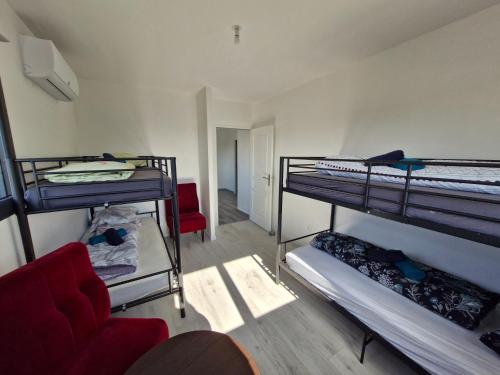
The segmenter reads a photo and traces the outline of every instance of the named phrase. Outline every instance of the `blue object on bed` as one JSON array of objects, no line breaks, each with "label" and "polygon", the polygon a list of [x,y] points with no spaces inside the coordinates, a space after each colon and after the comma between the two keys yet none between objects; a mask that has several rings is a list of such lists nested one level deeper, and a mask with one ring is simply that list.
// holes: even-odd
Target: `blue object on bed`
[{"label": "blue object on bed", "polygon": [[370,164],[373,166],[388,166],[393,163],[391,162],[402,160],[404,157],[404,152],[401,150],[396,150],[387,153],[372,157],[367,160],[371,161],[375,161],[371,163],[365,163],[365,166],[368,166]]},{"label": "blue object on bed", "polygon": [[415,262],[420,269],[425,272],[425,278],[418,283],[412,282],[393,263],[389,263],[369,260],[366,254],[369,249],[380,248],[367,242],[343,234],[328,232],[317,234],[311,242],[312,246],[324,251],[388,288],[398,293],[425,308],[440,315],[446,319],[470,330],[477,328],[480,322],[490,311],[494,309],[499,300],[499,295],[484,289],[472,283],[437,269]]},{"label": "blue object on bed", "polygon": [[[419,159],[413,158],[404,158],[400,160],[400,162],[392,164],[389,166],[391,167],[406,171],[408,170],[409,164],[399,163],[402,161],[412,162],[423,163],[423,161]],[[425,168],[425,164],[411,164],[412,166],[412,170],[421,170]]]},{"label": "blue object on bed", "polygon": [[426,275],[424,271],[419,268],[411,259],[407,259],[402,261],[396,262],[394,263],[398,269],[402,272],[407,279],[417,282],[424,280]]},{"label": "blue object on bed", "polygon": [[[106,236],[103,234],[99,235],[93,236],[89,238],[88,243],[91,245],[98,245],[96,244],[107,242]],[[121,228],[117,230],[118,235],[122,238],[126,236],[127,235],[127,231],[123,228]]]}]

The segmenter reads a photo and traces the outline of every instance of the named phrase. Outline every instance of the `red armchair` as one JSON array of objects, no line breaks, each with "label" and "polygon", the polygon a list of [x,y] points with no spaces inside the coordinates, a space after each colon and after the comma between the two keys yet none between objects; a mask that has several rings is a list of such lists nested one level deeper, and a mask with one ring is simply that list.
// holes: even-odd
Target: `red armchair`
[{"label": "red armchair", "polygon": [[[206,219],[199,211],[199,202],[197,194],[196,183],[186,183],[184,184],[178,184],[177,186],[179,206],[180,228],[180,234],[201,231],[201,236],[203,242],[204,240],[204,232],[206,228]],[[171,201],[165,201],[167,225],[169,229],[170,236],[174,238],[172,210]]]},{"label": "red armchair", "polygon": [[71,243],[16,270],[0,278],[0,374],[65,374],[78,375],[91,374],[114,375],[122,374],[143,354],[154,346],[168,338],[168,327],[162,319],[111,318],[109,295],[106,287],[92,269],[85,244]]}]

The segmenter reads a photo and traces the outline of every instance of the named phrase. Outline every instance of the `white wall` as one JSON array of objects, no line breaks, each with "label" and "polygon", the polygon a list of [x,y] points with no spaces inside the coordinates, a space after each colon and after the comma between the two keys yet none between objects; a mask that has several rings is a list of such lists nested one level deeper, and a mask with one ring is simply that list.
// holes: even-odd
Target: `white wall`
[{"label": "white wall", "polygon": [[251,185],[250,176],[250,134],[249,130],[243,130],[239,129],[237,131],[238,151],[237,149],[238,157],[238,187],[237,206],[239,210],[249,214],[250,208],[250,183]]},{"label": "white wall", "polygon": [[[294,155],[328,155],[343,154],[367,156],[397,148],[405,150],[408,156],[498,158],[498,142],[500,136],[500,12],[500,6],[496,6],[381,53],[345,70],[314,81],[278,97],[254,105],[254,121],[256,125],[274,119],[276,126],[276,147],[275,176],[279,156]],[[500,292],[500,275],[497,268],[500,263],[500,251],[491,247],[341,209],[337,219],[337,229],[387,247],[404,249],[415,257]],[[285,200],[285,238],[328,227],[329,206],[302,198],[287,196]]]},{"label": "white wall", "polygon": [[235,142],[237,139],[237,129],[217,128],[217,169],[218,189],[225,189],[236,193],[236,151]]},{"label": "white wall", "polygon": [[148,87],[137,87],[80,79],[80,97],[76,104],[79,150],[83,154],[99,155],[105,152],[115,152],[124,151],[143,155],[176,156],[179,177],[191,177],[198,181],[199,168],[198,162],[197,114],[196,95]]},{"label": "white wall", "polygon": [[213,120],[217,127],[230,128],[249,129],[252,124],[252,107],[249,103],[232,101],[215,98],[213,99],[214,115]]},{"label": "white wall", "polygon": [[[23,76],[18,39],[18,34],[32,35],[30,31],[12,10],[5,0],[0,0],[0,23],[2,32],[9,39],[11,43],[0,43],[0,76],[2,81],[11,128],[18,157],[62,156],[75,155],[77,150],[76,124],[73,104],[58,102]],[[30,220],[35,249],[38,255],[54,249],[67,242],[78,240],[84,229],[86,218],[82,211],[68,212],[30,216]],[[17,267],[24,262],[24,255],[19,237],[16,219],[13,217],[0,223],[0,236],[2,243],[0,254],[0,273],[4,273]]]}]

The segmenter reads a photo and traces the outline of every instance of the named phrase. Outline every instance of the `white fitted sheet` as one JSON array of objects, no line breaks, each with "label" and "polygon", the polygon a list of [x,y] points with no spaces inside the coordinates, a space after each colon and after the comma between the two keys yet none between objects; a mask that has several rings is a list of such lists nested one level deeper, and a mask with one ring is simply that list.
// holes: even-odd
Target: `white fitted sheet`
[{"label": "white fitted sheet", "polygon": [[392,291],[328,254],[308,245],[287,253],[286,258],[289,267],[317,288],[329,298],[334,300],[387,340],[402,352],[433,374],[466,374],[483,375],[500,374],[500,357],[494,352],[479,341],[480,335],[490,329],[500,328],[500,315],[498,308],[487,317],[475,331],[469,331],[418,305]]},{"label": "white fitted sheet", "polygon": [[[449,179],[454,180],[461,180],[465,182],[441,181],[427,180],[425,179],[411,180],[411,186],[431,187],[444,189],[475,192],[493,194],[500,194],[500,185],[481,185],[480,182],[500,182],[500,168],[451,166],[427,165],[424,169],[412,171],[412,177]],[[366,180],[367,176],[368,168],[363,162],[356,162],[337,160],[317,160],[315,165],[319,173],[329,175]],[[374,182],[405,183],[407,172],[399,169],[386,166],[373,166],[371,172],[370,181]],[[355,157],[339,156],[334,156],[330,158],[349,159],[355,159]],[[480,184],[466,183],[465,181],[474,181]],[[446,160],[434,160],[437,162],[446,162]],[[338,170],[328,170],[330,169],[340,169]]]},{"label": "white fitted sheet", "polygon": [[[154,218],[141,218],[142,224],[138,230],[138,243],[137,247],[138,253],[138,266],[134,273],[126,275],[106,281],[107,286],[108,285],[142,276],[162,270],[173,268],[168,256],[158,227]],[[156,276],[143,279],[114,287],[108,288],[112,306],[116,306],[140,298],[157,291],[168,287],[170,282],[167,274],[162,274]]]}]

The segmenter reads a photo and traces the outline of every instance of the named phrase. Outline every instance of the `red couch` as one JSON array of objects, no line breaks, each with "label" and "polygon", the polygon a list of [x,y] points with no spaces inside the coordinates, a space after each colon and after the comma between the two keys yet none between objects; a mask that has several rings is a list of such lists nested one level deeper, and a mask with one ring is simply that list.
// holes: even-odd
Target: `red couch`
[{"label": "red couch", "polygon": [[[197,194],[196,183],[186,183],[184,184],[178,184],[177,188],[179,205],[180,229],[180,234],[201,231],[202,242],[204,240],[204,232],[206,228],[206,219],[199,211],[199,202]],[[167,200],[165,202],[167,221],[170,236],[174,238],[172,210],[171,201]]]},{"label": "red couch", "polygon": [[154,346],[168,338],[168,327],[162,319],[111,318],[109,294],[105,285],[93,271],[85,245],[78,243],[71,243],[51,253],[0,278],[0,374],[100,374],[104,375],[122,374],[143,354]]}]

